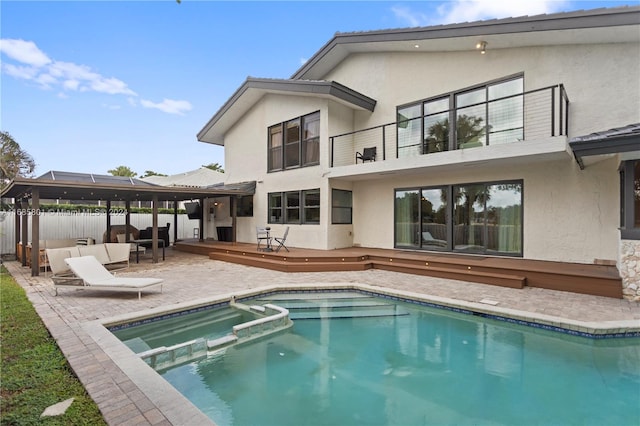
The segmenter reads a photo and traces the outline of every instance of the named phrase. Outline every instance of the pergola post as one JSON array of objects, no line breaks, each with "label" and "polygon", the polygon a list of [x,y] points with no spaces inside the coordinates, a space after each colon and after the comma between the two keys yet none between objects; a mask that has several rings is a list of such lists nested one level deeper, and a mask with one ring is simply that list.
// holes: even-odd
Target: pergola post
[{"label": "pergola post", "polygon": [[237,221],[237,196],[231,196],[230,199],[231,204],[232,220],[232,243],[236,243]]},{"label": "pergola post", "polygon": [[130,237],[130,215],[131,205],[130,200],[127,199],[125,202],[125,207],[126,211],[125,216],[125,241],[128,242],[130,241],[129,235]]},{"label": "pergola post", "polygon": [[158,263],[159,259],[158,258],[158,197],[155,193],[152,197],[152,259],[153,263]]},{"label": "pergola post", "polygon": [[106,202],[106,230],[107,228],[106,236],[106,240],[102,243],[108,243],[112,241],[110,241],[111,229],[111,219],[110,215],[111,209],[111,201],[109,198]]},{"label": "pergola post", "polygon": [[32,227],[32,241],[31,264],[31,276],[38,276],[40,267],[39,262],[40,258],[39,235],[39,223],[40,205],[39,188],[34,188],[32,192],[32,213],[31,217]]},{"label": "pergola post", "polygon": [[204,241],[204,198],[200,198],[199,201],[199,210],[200,208],[199,217],[199,225],[200,229],[199,236],[199,241],[202,242]]},{"label": "pergola post", "polygon": [[[21,229],[21,239],[22,243],[21,250],[21,257],[22,267],[27,266],[27,256],[28,234],[28,223],[27,219],[26,212],[28,208],[28,200],[22,199],[18,210],[21,210],[21,214],[18,215],[16,221],[19,220]],[[24,206],[26,202],[26,207]]]},{"label": "pergola post", "polygon": [[178,201],[174,201],[173,203],[174,217],[174,231],[173,229],[174,235],[174,246],[178,239],[177,221],[178,223]]}]

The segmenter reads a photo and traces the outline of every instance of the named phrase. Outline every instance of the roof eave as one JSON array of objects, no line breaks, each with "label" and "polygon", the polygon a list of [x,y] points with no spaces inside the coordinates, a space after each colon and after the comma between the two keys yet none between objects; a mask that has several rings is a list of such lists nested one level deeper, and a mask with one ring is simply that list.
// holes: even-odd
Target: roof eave
[{"label": "roof eave", "polygon": [[[287,80],[279,79],[262,79],[249,77],[236,91],[229,99],[214,115],[197,135],[198,141],[224,146],[224,133],[247,111],[260,99],[267,93],[278,93],[290,95],[299,95],[317,97],[328,97],[350,106],[354,109],[361,110],[373,111],[376,104],[375,100],[367,96],[334,81]],[[242,104],[242,98],[247,98],[248,93],[254,93],[254,98],[248,99],[248,103]]]},{"label": "roof eave", "polygon": [[[346,50],[355,48],[355,46],[376,43],[407,41],[419,41],[463,38],[521,33],[538,33],[548,31],[570,30],[633,25],[637,26],[640,21],[640,7],[622,7],[615,8],[518,17],[442,25],[349,33],[338,33],[317,52],[300,68],[290,77],[294,79],[319,78],[313,70],[332,54],[336,53],[335,60],[339,61],[348,54]],[[341,48],[346,52],[338,52]]]}]

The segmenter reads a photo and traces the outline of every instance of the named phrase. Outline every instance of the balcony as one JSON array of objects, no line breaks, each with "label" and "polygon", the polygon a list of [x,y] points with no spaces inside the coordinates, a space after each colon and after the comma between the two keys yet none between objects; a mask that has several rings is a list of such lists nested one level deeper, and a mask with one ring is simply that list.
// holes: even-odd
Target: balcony
[{"label": "balcony", "polygon": [[[375,169],[390,171],[389,165],[382,167],[378,162],[399,159],[395,167],[401,168],[412,167],[445,166],[463,161],[463,157],[468,160],[489,160],[494,158],[532,155],[565,151],[568,122],[569,99],[562,84],[493,99],[485,102],[462,102],[462,96],[457,99],[458,105],[456,109],[441,109],[422,115],[408,117],[399,112],[395,122],[330,137],[330,164],[332,168],[348,167],[343,170],[344,175],[366,173]],[[365,148],[375,148],[377,166],[362,167],[375,162],[363,162],[356,157],[358,153],[362,154]],[[356,169],[349,167],[358,164]]]}]

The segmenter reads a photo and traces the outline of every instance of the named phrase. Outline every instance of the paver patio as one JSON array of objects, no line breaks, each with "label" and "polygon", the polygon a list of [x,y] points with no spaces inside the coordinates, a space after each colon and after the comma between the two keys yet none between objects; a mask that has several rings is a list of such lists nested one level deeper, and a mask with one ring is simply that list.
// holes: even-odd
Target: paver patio
[{"label": "paver patio", "polygon": [[519,311],[525,315],[550,315],[569,321],[597,322],[640,329],[640,304],[626,300],[554,291],[536,288],[515,289],[392,272],[375,269],[355,272],[285,273],[212,260],[204,256],[190,254],[167,249],[166,261],[154,264],[147,258],[119,274],[126,276],[160,277],[165,280],[163,294],[153,290],[143,294],[141,301],[135,293],[64,289],[56,296],[51,279],[42,274],[37,277],[31,277],[31,270],[14,261],[4,262],[8,270],[23,288],[84,386],[98,405],[106,421],[111,425],[136,425],[211,424],[212,422],[162,380],[139,371],[139,364],[122,360],[131,356],[118,349],[105,351],[111,344],[111,337],[101,331],[100,320],[169,307],[199,299],[225,295],[270,285],[313,285],[319,283],[354,283],[388,288],[466,302],[478,302],[484,299],[497,300],[499,308]]}]

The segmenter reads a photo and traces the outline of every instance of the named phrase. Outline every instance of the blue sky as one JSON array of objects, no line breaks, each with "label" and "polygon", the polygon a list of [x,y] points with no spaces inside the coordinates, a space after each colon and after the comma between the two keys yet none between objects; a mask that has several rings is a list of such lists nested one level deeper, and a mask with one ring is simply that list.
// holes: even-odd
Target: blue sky
[{"label": "blue sky", "polygon": [[34,158],[37,165],[36,176],[54,170],[107,174],[108,170],[124,164],[140,175],[147,170],[168,174],[185,172],[210,163],[224,164],[223,148],[197,141],[196,134],[248,76],[270,78],[288,78],[338,32],[360,31],[432,25],[554,12],[640,4],[639,0],[617,1],[471,0],[441,1],[342,1],[304,2],[286,1],[234,2],[184,0],[179,4],[174,1],[4,1],[0,2],[1,73],[0,88],[0,129],[9,133]]}]

